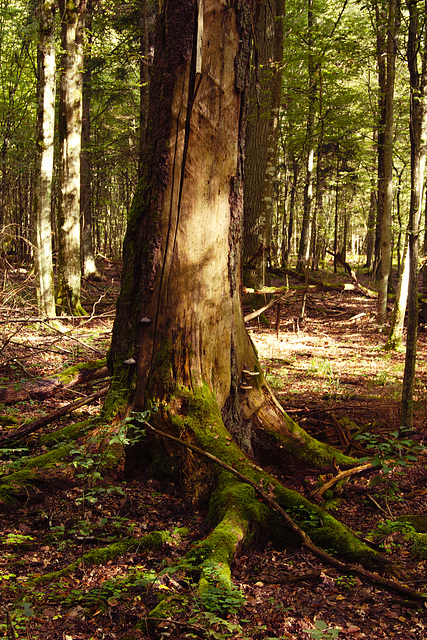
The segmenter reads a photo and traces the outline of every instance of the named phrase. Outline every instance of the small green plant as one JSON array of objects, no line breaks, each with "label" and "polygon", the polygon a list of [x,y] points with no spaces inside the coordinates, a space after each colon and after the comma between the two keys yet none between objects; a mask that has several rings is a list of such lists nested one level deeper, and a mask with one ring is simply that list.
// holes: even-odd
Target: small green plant
[{"label": "small green plant", "polygon": [[307,633],[315,640],[332,640],[338,637],[339,633],[339,629],[334,627],[329,627],[323,620],[317,620],[313,623],[315,624],[315,629],[307,630]]},{"label": "small green plant", "polygon": [[407,522],[404,521],[387,519],[377,524],[376,529],[369,535],[374,539],[379,539],[379,546],[382,548],[384,552],[389,553],[400,546],[404,546],[406,542],[410,542],[411,538],[415,532],[414,527]]},{"label": "small green plant", "polygon": [[288,509],[289,514],[292,518],[296,520],[299,525],[304,528],[315,529],[321,527],[323,523],[319,515],[316,513],[307,509],[304,505],[300,504],[301,505],[296,505]]},{"label": "small green plant", "polygon": [[317,358],[313,358],[310,363],[306,373],[310,373],[323,378],[327,378],[331,379],[335,377],[331,362],[327,359]]},{"label": "small green plant", "polygon": [[201,592],[200,599],[204,610],[210,612],[217,614],[221,617],[226,617],[231,614],[235,614],[241,608],[244,603],[244,597],[240,589],[234,586],[224,586],[218,573],[215,568],[204,566],[204,574],[208,582],[208,586]]},{"label": "small green plant", "polygon": [[344,575],[338,577],[335,582],[337,586],[344,589],[349,590],[353,589],[357,584],[357,583],[356,579],[352,576],[344,576]]},{"label": "small green plant", "polygon": [[404,467],[412,462],[416,462],[418,453],[423,450],[423,447],[413,440],[405,435],[412,430],[402,427],[400,429],[390,433],[388,438],[382,440],[378,435],[367,432],[355,436],[355,439],[362,443],[365,449],[373,452],[373,455],[369,455],[361,459],[361,461],[372,461],[373,465],[381,468],[384,474],[388,474],[394,466],[398,465]]},{"label": "small green plant", "polygon": [[1,542],[5,545],[13,546],[27,544],[35,539],[34,537],[17,533],[8,533],[5,537]]},{"label": "small green plant", "polygon": [[393,520],[387,519],[377,524],[377,531],[382,535],[389,535],[397,532],[405,534],[411,533],[415,532],[415,528],[407,522],[399,520]]},{"label": "small green plant", "polygon": [[236,637],[236,634],[241,634],[241,628],[239,624],[228,621],[214,613],[209,611],[204,611],[196,610],[196,613],[189,620],[190,624],[194,623],[204,627],[205,637],[214,640],[221,640],[228,637]]}]

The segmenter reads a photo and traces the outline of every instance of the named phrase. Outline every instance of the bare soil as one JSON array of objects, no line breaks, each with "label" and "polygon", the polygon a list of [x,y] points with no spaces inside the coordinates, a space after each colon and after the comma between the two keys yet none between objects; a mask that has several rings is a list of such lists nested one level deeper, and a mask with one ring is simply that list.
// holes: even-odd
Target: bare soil
[{"label": "bare soil", "polygon": [[[268,540],[254,540],[242,549],[233,566],[233,580],[244,596],[244,603],[237,611],[232,600],[224,604],[223,619],[206,611],[182,572],[173,570],[191,544],[208,532],[204,509],[196,510],[167,478],[151,478],[140,469],[138,474],[118,477],[89,496],[85,476],[54,492],[40,492],[38,499],[24,502],[19,510],[0,515],[0,637],[39,640],[170,638],[227,638],[261,640],[285,638],[427,639],[426,609],[422,605],[333,570],[300,548],[277,548]],[[426,384],[427,344],[425,329],[420,325],[415,405],[415,429],[409,446],[400,451],[401,457],[384,472],[385,460],[396,453],[394,431],[400,426],[399,407],[405,353],[387,353],[382,349],[386,337],[375,324],[375,301],[353,292],[309,292],[304,320],[299,321],[302,294],[298,291],[281,304],[279,318],[276,306],[248,326],[268,380],[287,412],[312,435],[359,457],[378,454],[380,466],[370,474],[353,476],[346,484],[325,495],[323,505],[366,540],[396,561],[400,579],[417,590],[427,591],[426,559],[415,553],[413,542],[395,528],[396,518],[409,514],[427,516]],[[109,343],[119,282],[119,265],[104,261],[101,281],[84,283],[84,304],[89,318],[64,321],[66,333],[55,332],[38,319],[34,306],[34,282],[25,272],[3,271],[0,298],[0,384],[4,386],[50,375],[70,365],[105,356]],[[151,531],[170,531],[170,541],[160,549],[145,551],[136,544],[118,559],[98,565],[81,565],[49,584],[34,585],[34,578],[66,567],[88,551],[133,535],[137,540]],[[30,399],[0,408],[3,432],[56,410],[61,405],[93,392],[96,383],[83,388],[63,390],[42,402]],[[12,462],[42,451],[37,433],[11,450],[0,451],[0,475],[7,475]],[[327,480],[313,471],[297,474],[290,471],[284,482],[309,497],[317,486]],[[156,628],[148,624],[147,614],[165,594],[177,600],[173,616]],[[46,427],[42,434],[99,413],[99,400]],[[379,448],[367,450],[367,432]],[[96,468],[89,465],[87,476]]]}]

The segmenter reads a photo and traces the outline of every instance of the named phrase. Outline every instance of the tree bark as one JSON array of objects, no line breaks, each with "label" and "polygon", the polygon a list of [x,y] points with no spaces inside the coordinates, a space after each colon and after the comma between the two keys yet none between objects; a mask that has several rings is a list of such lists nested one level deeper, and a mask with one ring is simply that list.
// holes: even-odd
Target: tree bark
[{"label": "tree bark", "polygon": [[245,164],[244,201],[244,225],[243,260],[252,267],[245,271],[245,285],[258,290],[268,283],[267,261],[270,253],[272,214],[276,173],[278,137],[279,129],[279,112],[282,90],[283,28],[284,0],[276,0],[272,4],[257,6],[253,70],[251,78],[251,87],[246,142],[247,152]]},{"label": "tree bark", "polygon": [[37,276],[36,282],[38,307],[41,315],[51,317],[56,315],[55,309],[52,250],[51,198],[52,190],[55,111],[56,77],[55,48],[54,38],[55,28],[55,2],[41,0],[38,7],[39,27],[39,39],[37,56],[38,66],[37,91],[37,115],[36,160],[34,204],[34,212],[36,235],[36,252],[35,257]]},{"label": "tree bark", "polygon": [[82,102],[82,113],[80,171],[80,217],[82,226],[81,233],[82,271],[85,277],[94,276],[100,278],[96,265],[93,242],[92,223],[92,170],[90,145],[91,141],[91,126],[90,122],[91,112],[91,89],[92,71],[91,60],[92,38],[92,0],[87,0],[85,30],[87,35],[86,50],[84,57],[84,68],[82,89],[83,93]]},{"label": "tree bark", "polygon": [[[108,361],[112,376],[111,388],[104,405],[104,426],[109,420],[116,424],[133,412],[139,422],[154,405],[157,409],[150,417],[153,426],[202,448],[259,485],[271,486],[282,509],[300,504],[305,512],[315,509],[326,526],[312,530],[315,544],[333,546],[344,556],[375,566],[384,566],[384,560],[358,540],[343,525],[265,472],[256,462],[270,459],[275,449],[279,464],[288,470],[295,465],[328,468],[335,463],[351,467],[356,461],[314,440],[283,412],[264,380],[253,344],[245,328],[241,306],[241,249],[244,137],[252,23],[251,2],[240,0],[227,7],[219,0],[171,0],[163,5],[159,16],[153,75],[150,85],[150,108],[142,175],[135,195],[125,238],[123,276]],[[189,552],[189,559],[201,572],[200,590],[207,586],[214,570],[224,588],[230,587],[230,562],[252,527],[271,529],[266,509],[256,501],[254,490],[177,446],[165,446],[163,454],[169,456],[173,468],[178,468],[183,487],[192,502],[211,499],[211,513],[217,524],[211,533]],[[144,456],[150,457],[150,438],[143,440]],[[151,445],[158,457],[159,443]]]},{"label": "tree bark", "polygon": [[410,268],[409,257],[410,259],[407,240],[404,247],[403,268],[399,276],[398,288],[393,311],[389,333],[385,348],[387,350],[397,350],[401,348],[403,343],[403,335],[404,323],[407,305],[409,282],[409,266]]},{"label": "tree bark", "polygon": [[[409,285],[407,338],[405,364],[402,393],[401,412],[401,424],[410,429],[413,425],[413,399],[416,359],[418,324],[418,270],[419,228],[422,209],[422,197],[426,158],[427,118],[427,47],[425,27],[424,22],[420,18],[418,6],[416,0],[408,0],[407,4],[409,11],[409,28],[407,50],[407,55],[411,89],[410,104],[411,179],[411,195],[408,228],[409,244]],[[425,2],[423,10],[427,8]]]},{"label": "tree bark", "polygon": [[61,64],[62,70],[60,82],[59,134],[60,148],[60,195],[57,214],[58,236],[58,253],[56,302],[58,314],[86,315],[80,301],[81,281],[80,230],[80,168],[82,109],[84,19],[86,6],[86,0],[79,2],[60,0],[59,5],[61,13],[61,43],[62,49]]},{"label": "tree bark", "polygon": [[386,68],[384,106],[383,156],[384,174],[380,184],[381,196],[378,201],[381,205],[379,213],[380,227],[380,254],[378,278],[378,290],[377,321],[380,326],[385,323],[387,315],[387,302],[388,286],[391,264],[391,232],[393,189],[392,177],[393,173],[393,105],[394,95],[395,61],[397,50],[397,27],[399,20],[399,8],[396,0],[389,0],[388,5],[386,47]]},{"label": "tree bark", "polygon": [[306,267],[309,258],[311,225],[311,213],[313,193],[313,179],[314,157],[315,153],[314,144],[314,133],[315,103],[317,87],[317,71],[315,67],[313,48],[313,33],[314,25],[313,0],[308,0],[308,29],[307,33],[308,51],[308,109],[306,139],[307,150],[306,171],[304,194],[303,215],[300,240],[297,259],[297,268],[302,269]]}]

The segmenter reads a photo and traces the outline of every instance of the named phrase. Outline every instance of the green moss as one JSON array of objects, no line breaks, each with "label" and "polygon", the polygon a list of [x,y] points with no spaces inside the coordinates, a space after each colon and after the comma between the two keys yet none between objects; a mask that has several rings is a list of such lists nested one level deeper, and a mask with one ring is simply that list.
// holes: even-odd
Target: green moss
[{"label": "green moss", "polygon": [[347,467],[351,467],[358,464],[358,460],[344,454],[340,451],[332,447],[313,438],[286,414],[282,416],[286,424],[287,428],[293,437],[290,438],[276,431],[270,431],[266,429],[282,446],[288,456],[298,460],[310,467],[326,468],[334,462],[339,465]]},{"label": "green moss", "polygon": [[[193,433],[199,446],[240,472],[258,485],[272,488],[277,501],[292,518],[313,540],[321,548],[334,550],[348,560],[362,562],[367,566],[374,568],[382,567],[386,562],[381,556],[356,538],[352,532],[320,507],[311,503],[298,493],[285,488],[272,476],[255,465],[243,455],[241,450],[232,440],[224,425],[215,397],[205,385],[193,391],[180,389],[181,407],[180,415],[171,418],[181,434]],[[268,522],[267,534],[270,538],[277,530],[282,538],[282,543],[297,542],[296,534],[292,533],[285,527],[282,519],[260,502],[253,488],[238,481],[228,471],[218,471],[218,488],[213,497],[210,512],[212,518],[221,523],[226,514],[234,511],[242,521],[246,522],[246,533],[250,530],[249,523],[263,525]],[[313,457],[324,464],[326,455],[329,462],[334,458],[349,464],[358,462],[331,449],[311,438],[291,420],[290,427],[298,436],[294,446],[300,449],[295,453],[301,460],[301,450],[306,446],[310,448],[308,459],[313,465]],[[216,538],[211,546],[210,536],[197,548],[209,559],[218,545]],[[225,549],[223,557],[214,556],[217,562],[226,562],[229,555],[229,545],[226,537],[221,541]],[[222,534],[221,527],[217,535]]]},{"label": "green moss", "polygon": [[412,532],[412,533],[407,534],[406,539],[410,542],[411,546],[411,552],[415,557],[427,560],[427,534],[425,533]]},{"label": "green moss", "polygon": [[[383,568],[387,561],[379,554],[356,537],[352,531],[319,506],[310,502],[298,493],[283,487],[276,481],[274,489],[277,501],[290,516],[310,537],[317,546],[326,550],[333,550],[346,560],[363,564],[363,566],[375,569]],[[270,519],[270,531],[280,528],[272,524]],[[283,534],[289,539],[289,531]],[[290,536],[297,542],[296,536]]]},{"label": "green moss", "polygon": [[[176,613],[177,614],[181,613],[183,609],[183,604],[187,602],[187,598],[175,595],[164,597],[155,608],[151,610],[147,617],[149,624],[149,628],[154,628],[156,619],[167,619],[174,618]],[[145,634],[147,630],[146,621],[137,624],[135,628],[142,630]]]},{"label": "green moss", "polygon": [[249,524],[242,516],[239,512],[237,508],[231,508],[213,531],[203,540],[196,543],[187,556],[191,563],[197,566],[210,566],[213,564],[229,565],[233,558],[237,547],[246,534]]},{"label": "green moss", "polygon": [[148,389],[148,397],[153,398],[161,398],[170,396],[175,391],[176,385],[175,386],[172,364],[172,343],[169,341],[164,341],[156,351],[155,358],[151,371]]},{"label": "green moss", "polygon": [[38,474],[37,470],[52,468],[67,457],[74,445],[74,444],[68,444],[36,457],[31,457],[27,460],[21,461],[19,465],[25,467],[13,472],[2,478],[0,486],[0,506],[7,509],[15,506],[20,499],[24,498],[28,498],[28,490],[36,484],[39,479],[43,481]]},{"label": "green moss", "polygon": [[19,422],[17,418],[9,414],[3,414],[5,415],[0,415],[0,425],[8,427],[10,426],[11,428],[16,426]]},{"label": "green moss", "polygon": [[32,484],[36,475],[34,471],[18,471],[6,477],[0,486],[0,507],[6,510],[14,508],[19,500],[22,499],[28,498],[28,492],[27,488]]},{"label": "green moss", "polygon": [[219,485],[217,489],[213,494],[209,506],[209,519],[214,522],[219,522],[224,516],[227,510],[233,506],[238,506],[244,517],[256,527],[265,523],[268,513],[268,507],[260,502],[253,487],[236,479],[227,472],[220,472]]},{"label": "green moss", "polygon": [[410,525],[414,528],[416,532],[421,533],[427,533],[427,515],[405,515],[397,518],[397,521],[401,521]]},{"label": "green moss", "polygon": [[40,444],[50,448],[56,446],[60,443],[74,441],[86,434],[94,424],[93,420],[92,419],[68,425],[61,429],[52,433],[46,434],[40,437],[38,441]]},{"label": "green moss", "polygon": [[116,559],[126,554],[132,548],[140,550],[142,549],[147,550],[161,548],[166,542],[171,541],[171,537],[170,533],[166,531],[160,532],[153,532],[141,538],[129,538],[105,547],[90,550],[77,560],[70,564],[62,570],[44,575],[36,578],[32,581],[35,585],[44,584],[70,574],[80,565],[100,565]]},{"label": "green moss", "polygon": [[80,363],[67,368],[61,372],[54,375],[53,378],[58,379],[65,385],[71,382],[78,376],[80,372],[85,371],[91,371],[95,370],[100,369],[106,366],[106,358],[95,360],[95,361]]},{"label": "green moss", "polygon": [[57,463],[65,459],[69,454],[75,445],[74,443],[68,443],[44,454],[35,457],[31,457],[25,464],[24,466],[26,469],[37,468],[43,468],[47,469],[57,465]]}]

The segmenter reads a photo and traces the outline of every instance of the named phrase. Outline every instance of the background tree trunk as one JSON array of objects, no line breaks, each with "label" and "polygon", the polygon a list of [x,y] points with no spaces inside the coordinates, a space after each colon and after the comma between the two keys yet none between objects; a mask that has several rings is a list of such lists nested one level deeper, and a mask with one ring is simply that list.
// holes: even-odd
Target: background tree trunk
[{"label": "background tree trunk", "polygon": [[59,4],[61,13],[61,44],[62,48],[61,65],[59,121],[60,159],[60,196],[57,213],[58,235],[58,254],[56,304],[59,313],[68,313],[72,315],[85,315],[80,300],[81,276],[80,235],[80,164],[82,113],[83,59],[83,44],[85,9],[85,0],[78,4],[71,0],[67,2],[60,0]]},{"label": "background tree trunk", "polygon": [[[411,177],[411,196],[408,228],[409,244],[409,286],[407,339],[405,365],[403,381],[401,411],[401,421],[403,426],[411,429],[413,421],[413,397],[415,374],[418,325],[418,268],[419,228],[422,209],[422,197],[426,157],[427,115],[427,41],[424,20],[424,14],[421,22],[417,1],[409,0],[407,4],[410,12],[407,52],[411,91],[410,104]],[[427,8],[425,2],[423,10]]]},{"label": "background tree trunk", "polygon": [[306,136],[307,153],[303,211],[302,223],[300,240],[297,259],[297,268],[302,269],[306,267],[309,258],[311,225],[311,213],[313,193],[313,174],[315,150],[314,145],[314,132],[315,104],[317,88],[317,70],[315,67],[313,48],[313,35],[314,23],[313,0],[308,0],[308,29],[307,33],[308,53],[308,110]]},{"label": "background tree trunk", "polygon": [[396,0],[389,0],[388,5],[386,48],[386,77],[384,103],[384,119],[383,152],[384,174],[380,184],[381,195],[378,200],[381,205],[379,213],[380,227],[380,254],[378,278],[378,301],[377,310],[378,314],[377,321],[380,326],[385,323],[387,315],[387,302],[388,286],[391,264],[391,232],[393,189],[392,177],[393,173],[393,111],[395,68],[395,61],[397,50],[397,27],[399,20],[399,11]]},{"label": "background tree trunk", "polygon": [[55,49],[54,41],[55,25],[55,3],[41,0],[38,7],[39,27],[38,62],[36,164],[34,203],[34,210],[36,238],[37,301],[40,314],[52,317],[56,316],[55,309],[52,252],[52,238],[51,207],[54,143],[56,76]]},{"label": "background tree trunk", "polygon": [[84,58],[82,113],[80,172],[80,216],[82,228],[81,233],[82,271],[85,277],[99,276],[95,261],[92,230],[92,176],[91,153],[91,94],[92,62],[91,58],[92,40],[92,15],[93,7],[92,0],[87,0],[85,22],[86,40],[86,49]]},{"label": "background tree trunk", "polygon": [[276,0],[270,4],[257,6],[253,70],[252,71],[248,121],[246,137],[246,149],[244,195],[244,226],[243,259],[248,268],[245,272],[245,285],[260,290],[268,281],[267,264],[270,254],[272,214],[276,173],[278,137],[279,129],[279,112],[282,88],[281,83],[282,78],[281,65],[283,58],[283,22],[284,0]]},{"label": "background tree trunk", "polygon": [[404,323],[407,305],[409,281],[409,259],[408,242],[406,241],[404,249],[403,260],[403,267],[399,276],[398,288],[395,301],[388,338],[385,347],[386,350],[396,350],[402,347],[403,339],[403,335]]}]

